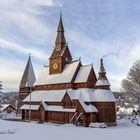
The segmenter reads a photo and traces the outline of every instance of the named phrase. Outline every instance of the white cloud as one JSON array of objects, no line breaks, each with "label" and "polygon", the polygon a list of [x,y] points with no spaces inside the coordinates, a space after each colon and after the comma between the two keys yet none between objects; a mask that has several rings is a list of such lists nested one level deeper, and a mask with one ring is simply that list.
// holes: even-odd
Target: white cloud
[{"label": "white cloud", "polygon": [[4,68],[0,70],[0,74],[1,80],[3,83],[3,87],[4,91],[10,89],[11,88],[15,90],[19,90],[18,89],[20,83],[21,77],[22,75],[20,71],[14,69],[8,68],[6,70],[5,66]]},{"label": "white cloud", "polygon": [[84,53],[90,53],[88,54],[93,56],[92,58],[96,56],[96,57],[101,58],[104,53],[109,51],[109,45],[102,41],[98,41],[93,39],[93,38],[90,37],[92,36],[87,35],[79,30],[75,31],[77,30],[70,30],[66,31],[68,32],[67,36],[68,38],[66,39],[70,40],[70,43],[74,44],[77,49],[84,50]]},{"label": "white cloud", "polygon": [[108,74],[108,78],[110,82],[111,86],[111,89],[114,91],[120,91],[121,87],[122,79],[126,78],[125,77],[124,75],[112,73],[113,74],[109,73],[111,74]]},{"label": "white cloud", "polygon": [[53,6],[54,2],[53,0],[3,0],[5,1],[1,1],[0,4],[3,5],[17,4],[28,5],[42,5]]},{"label": "white cloud", "polygon": [[[35,6],[53,6],[53,0],[22,0],[24,1],[16,0],[6,0],[0,2],[0,22],[1,20],[0,25],[1,30],[0,35],[0,48],[2,48],[6,52],[13,51],[19,55],[23,56],[23,55],[31,53],[33,57],[37,58],[38,59],[47,61],[49,56],[43,49],[42,44],[47,40],[49,43],[51,39],[52,41],[53,26],[49,23],[47,23],[43,20],[38,19],[36,15],[36,10],[38,13],[38,11]],[[1,66],[0,71],[0,80],[2,80],[4,85],[4,90],[18,90],[18,88],[25,66],[26,62],[20,60],[13,58],[9,61],[8,54],[4,53],[7,55],[3,56],[0,56],[0,62]],[[33,44],[33,43],[38,45],[39,43],[42,48],[41,50],[40,47],[36,48]],[[37,65],[35,65],[37,70],[38,69]],[[17,33],[20,32],[20,35]]]},{"label": "white cloud", "polygon": [[140,59],[140,44],[139,43],[134,46],[132,46],[130,51],[129,56],[131,60],[135,60]]},{"label": "white cloud", "polygon": [[54,1],[52,0],[24,0],[23,3],[29,5],[27,4],[32,5],[42,5],[53,6],[54,5]]},{"label": "white cloud", "polygon": [[42,51],[41,51],[38,49],[32,48],[34,49],[28,48],[25,47],[10,41],[0,38],[0,48],[2,48],[6,49],[11,50],[25,54],[29,55],[27,54],[31,53],[32,55],[33,56],[39,59],[43,60],[47,60],[49,56],[50,55],[48,55]]},{"label": "white cloud", "polygon": [[17,91],[20,83],[20,80],[22,75],[22,71],[20,67],[22,67],[26,65],[23,63],[24,62],[17,59],[13,59],[15,58],[11,59],[13,60],[9,59],[8,55],[6,58],[4,58],[0,56],[0,62],[1,66],[0,71],[0,79],[3,83],[3,90],[5,91],[9,91],[14,90],[12,91]]},{"label": "white cloud", "polygon": [[0,23],[0,25],[1,25],[5,28],[7,27],[9,30],[13,27],[11,26],[16,26],[20,28],[21,32],[23,32],[26,36],[36,38],[36,39],[39,38],[41,40],[45,35],[48,39],[49,40],[52,36],[52,31],[55,29],[49,24],[45,25],[46,23],[41,20],[40,20],[35,16],[31,14],[29,14],[25,12],[20,13],[19,11],[19,13],[15,13],[7,11],[1,11],[0,14],[0,18],[3,22]]}]

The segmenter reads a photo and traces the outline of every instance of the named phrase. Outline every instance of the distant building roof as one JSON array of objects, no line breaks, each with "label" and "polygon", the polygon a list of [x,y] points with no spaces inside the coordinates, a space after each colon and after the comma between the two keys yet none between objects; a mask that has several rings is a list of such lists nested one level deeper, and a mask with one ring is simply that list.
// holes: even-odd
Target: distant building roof
[{"label": "distant building roof", "polygon": [[6,108],[10,106],[14,109],[16,109],[10,104],[3,104],[1,105],[0,106],[0,111],[4,111]]}]

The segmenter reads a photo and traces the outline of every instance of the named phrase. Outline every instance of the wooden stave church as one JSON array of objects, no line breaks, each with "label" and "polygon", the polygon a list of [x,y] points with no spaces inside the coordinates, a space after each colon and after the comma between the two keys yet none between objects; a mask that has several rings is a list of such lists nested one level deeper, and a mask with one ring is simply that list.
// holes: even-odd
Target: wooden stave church
[{"label": "wooden stave church", "polygon": [[64,34],[64,29],[61,14],[60,17],[57,31],[57,35],[55,43],[55,47],[49,59],[49,66],[44,66],[43,70],[36,80],[30,56],[21,80],[19,94],[19,102],[18,106],[22,115],[22,119],[27,120],[29,119],[29,113],[31,109],[31,115],[30,113],[31,120],[35,120],[43,122],[64,123],[70,123],[79,124],[84,126],[88,126],[92,122],[105,122],[109,126],[116,125],[116,115],[115,98],[113,94],[110,89],[110,84],[107,79],[106,74],[103,63],[103,59],[100,60],[100,66],[99,75],[98,79],[97,79],[92,65],[84,65],[83,67],[81,60],[73,60],[67,43],[66,42]]}]

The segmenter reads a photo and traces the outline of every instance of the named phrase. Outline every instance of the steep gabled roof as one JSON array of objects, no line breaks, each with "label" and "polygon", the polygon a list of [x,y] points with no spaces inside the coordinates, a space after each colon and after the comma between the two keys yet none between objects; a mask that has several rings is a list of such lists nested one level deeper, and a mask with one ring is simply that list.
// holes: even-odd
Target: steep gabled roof
[{"label": "steep gabled roof", "polygon": [[0,107],[0,111],[4,111],[7,107],[12,107],[15,111],[15,108],[10,104],[1,104]]},{"label": "steep gabled roof", "polygon": [[85,103],[85,99],[83,95],[83,94],[80,93],[79,95],[79,99],[78,100],[80,103],[82,107],[85,111],[86,112],[88,113],[93,112],[98,112],[97,108],[93,105],[88,105]]},{"label": "steep gabled roof", "polygon": [[76,83],[87,82],[90,72],[92,68],[92,65],[87,65],[85,66],[81,66],[75,79],[74,83]]},{"label": "steep gabled roof", "polygon": [[32,64],[31,60],[31,56],[30,55],[24,71],[21,81],[20,86],[20,88],[27,87],[32,87],[35,81],[36,80],[35,75]]},{"label": "steep gabled roof", "polygon": [[[31,94],[31,101],[36,102],[40,102],[41,101],[46,102],[44,101],[49,102],[61,102],[61,101],[63,98],[66,92],[66,90],[52,90],[46,91],[48,90],[44,90],[40,91],[33,91]],[[23,102],[30,101],[30,95],[26,97],[23,101]]]},{"label": "steep gabled roof", "polygon": [[58,74],[52,75],[49,74],[49,67],[44,67],[43,71],[41,72],[36,81],[34,85],[38,85],[53,84],[65,83],[69,83],[71,82],[80,63],[80,61],[78,60],[74,61],[73,61],[68,64],[65,65],[63,72]]},{"label": "steep gabled roof", "polygon": [[51,55],[50,59],[64,56],[65,53],[68,53],[69,58],[72,60],[72,57],[67,44],[65,44],[61,50],[58,50],[54,49],[52,54]]}]

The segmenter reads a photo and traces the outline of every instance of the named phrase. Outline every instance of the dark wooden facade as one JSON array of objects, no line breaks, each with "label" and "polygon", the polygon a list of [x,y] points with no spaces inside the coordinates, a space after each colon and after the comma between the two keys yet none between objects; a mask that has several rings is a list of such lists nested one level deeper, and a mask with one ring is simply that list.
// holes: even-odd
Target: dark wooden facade
[{"label": "dark wooden facade", "polygon": [[[64,106],[62,107],[72,109],[76,108],[76,111],[74,112],[70,112],[52,111],[46,111],[42,104],[36,102],[31,104],[34,104],[32,105],[39,104],[40,104],[40,106],[38,110],[32,110],[31,113],[31,118],[32,120],[36,120],[42,122],[62,123],[70,123],[79,124],[84,126],[88,126],[90,122],[104,122],[109,126],[116,125],[116,115],[115,106],[115,102],[86,102],[87,106],[89,104],[93,104],[98,110],[98,112],[89,113],[85,112],[85,111],[78,100],[71,100],[71,99],[68,94],[67,95],[66,93],[61,102],[46,102],[47,105],[53,105]],[[29,111],[22,110],[22,119],[29,119]],[[80,115],[81,113],[81,115],[77,121],[77,117]]]},{"label": "dark wooden facade", "polygon": [[[96,122],[98,121],[97,116],[98,118],[98,113],[86,113],[82,107],[78,100],[71,101],[66,99],[65,101],[64,99],[62,103],[56,103],[57,105],[61,105],[63,104],[65,108],[77,108],[75,112],[69,112],[53,111],[45,111],[45,110],[42,104],[40,106],[38,110],[31,110],[31,119],[36,121],[43,122],[48,122],[62,124],[67,123],[71,123],[84,126],[88,126],[90,122]],[[22,110],[22,119],[28,120],[29,118],[29,111],[27,110]],[[54,103],[48,103],[52,105],[53,104],[54,106]],[[80,118],[79,116],[80,114]],[[100,120],[99,122],[101,122]]]},{"label": "dark wooden facade", "polygon": [[[84,126],[88,126],[90,122],[104,122],[108,125],[115,125],[116,123],[116,118],[115,101],[109,102],[106,101],[102,102],[85,102],[85,104],[94,106],[97,108],[98,112],[86,112],[86,111],[83,107],[78,99],[76,100],[72,100],[66,92],[61,102],[44,102],[48,105],[52,105],[61,106],[65,109],[75,109],[75,111],[58,111],[60,110],[54,111],[46,110],[41,102],[32,102],[32,105],[39,105],[39,108],[36,110],[31,110],[31,119],[33,120],[37,120],[42,122],[47,121],[45,122],[62,123],[71,123],[80,124]],[[31,88],[24,86],[26,87],[20,87],[19,104],[20,107],[23,103],[22,100],[26,97],[28,96],[31,91],[36,91],[47,90],[45,91],[54,90],[71,89],[75,90],[83,88],[95,89],[110,90],[110,85],[96,85],[97,79],[94,70],[92,65],[92,67],[86,80],[86,81],[75,82],[76,77],[81,67],[83,67],[81,62],[79,59],[79,63],[77,68],[70,82],[65,83],[49,84],[44,84],[32,86]],[[70,64],[72,61],[72,57],[65,39],[64,32],[64,30],[62,20],[60,15],[60,19],[58,27],[56,40],[55,43],[55,47],[49,59],[49,75],[55,75],[63,73],[63,71],[66,65]],[[101,63],[98,80],[107,80],[105,70],[103,66],[103,61],[101,61]],[[22,119],[28,119],[29,117],[29,110],[22,109]],[[24,102],[24,104],[29,104],[29,102]]]}]

